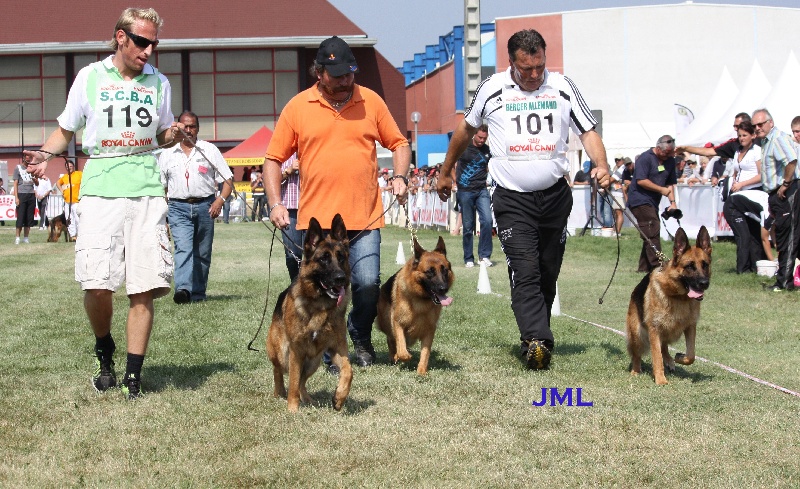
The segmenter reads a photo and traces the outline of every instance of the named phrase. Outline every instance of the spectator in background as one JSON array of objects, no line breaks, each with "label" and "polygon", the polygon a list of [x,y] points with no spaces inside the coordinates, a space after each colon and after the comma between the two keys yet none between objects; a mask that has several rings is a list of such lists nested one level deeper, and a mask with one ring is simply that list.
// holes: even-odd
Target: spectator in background
[{"label": "spectator in background", "polygon": [[675,196],[675,187],[677,180],[673,155],[675,150],[675,139],[667,134],[658,139],[657,145],[639,156],[636,161],[633,177],[628,193],[628,206],[636,219],[643,235],[643,241],[639,261],[638,271],[647,273],[661,265],[658,255],[661,251],[659,214],[658,210],[662,197],[667,197],[670,204],[668,209],[676,209]]},{"label": "spectator in background", "polygon": [[299,160],[295,153],[281,165],[281,202],[285,205],[289,215],[289,225],[283,229],[282,238],[284,244],[285,260],[291,281],[293,282],[299,273],[300,266],[298,260],[302,258],[302,251],[304,239],[304,232],[297,229],[297,219],[300,187]]},{"label": "spectator in background", "polygon": [[475,263],[473,251],[473,237],[476,227],[476,210],[480,226],[478,253],[479,263],[489,266],[494,266],[490,259],[493,250],[492,237],[492,215],[490,195],[486,185],[488,172],[488,166],[491,155],[490,150],[486,142],[488,135],[488,127],[484,124],[478,129],[464,152],[458,159],[454,170],[455,176],[454,181],[458,188],[456,199],[461,212],[462,220],[462,240],[464,263],[467,268],[474,267]]},{"label": "spectator in background", "polygon": [[65,202],[64,212],[68,226],[67,231],[72,241],[77,241],[79,222],[77,211],[77,206],[80,196],[80,189],[82,180],[83,172],[76,170],[75,164],[71,161],[67,161],[66,165],[67,169],[67,173],[63,175],[57,180],[56,185],[61,192]]},{"label": "spectator in background", "polygon": [[[225,224],[229,224],[230,211],[231,201],[232,201],[234,192],[231,192],[224,201],[222,213],[223,217],[223,221]],[[223,189],[225,185],[225,182],[220,182],[217,187],[217,192],[221,197]]]},{"label": "spectator in background", "polygon": [[35,191],[39,213],[39,229],[44,230],[49,224],[46,214],[46,210],[48,202],[48,198],[53,188],[49,178],[45,175],[35,180]]},{"label": "spectator in background", "polygon": [[20,244],[20,235],[22,234],[22,243],[29,243],[29,232],[34,220],[36,205],[36,198],[34,190],[34,186],[36,178],[29,173],[27,169],[30,161],[28,158],[23,158],[22,163],[15,167],[13,173],[13,195],[15,196],[16,210],[16,231],[15,244]]},{"label": "spectator in background", "polygon": [[[6,194],[6,190],[4,186],[4,182],[2,178],[0,178],[0,195],[4,195]],[[0,220],[0,226],[5,226],[5,220]]]},{"label": "spectator in background", "polygon": [[756,272],[756,261],[765,258],[765,252],[762,246],[762,231],[768,207],[768,195],[761,190],[761,148],[754,144],[756,130],[750,121],[744,121],[739,126],[738,132],[740,148],[735,154],[733,160],[733,175],[730,187],[730,195],[724,200],[723,213],[733,232],[737,248],[737,258],[736,267],[737,273]]},{"label": "spectator in background", "polygon": [[794,290],[793,280],[794,264],[797,257],[800,243],[800,200],[797,196],[799,172],[797,166],[797,145],[792,137],[776,128],[771,115],[767,109],[758,109],[753,113],[752,120],[756,136],[762,139],[762,189],[769,194],[769,212],[775,219],[774,223],[778,256],[778,267],[775,284],[769,288],[773,291]]},{"label": "spectator in background", "polygon": [[623,175],[624,175],[627,163],[631,161],[630,158],[624,157],[620,154],[615,156],[615,167],[612,172],[611,177],[612,182],[610,194],[612,198],[612,204],[614,227],[619,234],[624,223],[624,217],[623,213],[625,204],[624,185]]},{"label": "spectator in background", "polygon": [[704,183],[701,170],[698,167],[697,161],[693,160],[688,160],[686,166],[684,173],[684,182],[690,186]]},{"label": "spectator in background", "polygon": [[681,154],[676,154],[675,158],[676,162],[676,174],[678,178],[678,183],[685,183],[686,176],[685,175],[686,167],[688,166],[686,157],[684,153],[679,153]]},{"label": "spectator in background", "polygon": [[250,166],[252,167],[244,167],[243,170],[242,181],[245,182],[252,182],[254,171],[255,173],[255,166]]},{"label": "spectator in background", "polygon": [[583,161],[582,168],[577,171],[572,181],[572,185],[589,185],[590,181],[590,171],[592,167],[591,161]]},{"label": "spectator in background", "polygon": [[[791,125],[791,129],[794,140],[800,145],[800,115],[793,118]],[[0,183],[2,182],[0,179]]]},{"label": "spectator in background", "polygon": [[[703,147],[696,147],[688,146],[675,148],[678,153],[687,152],[700,156],[704,156],[710,158],[716,156],[727,158],[732,158],[738,148],[738,135],[717,146],[710,145],[710,143]],[[751,121],[751,116],[745,112],[736,114],[733,124],[733,130],[738,131],[739,124],[744,121]]]},{"label": "spectator in background", "polygon": [[[168,198],[168,219],[174,244],[174,302],[178,304],[205,301],[212,254],[215,220],[220,214],[225,201],[232,191],[232,173],[217,147],[206,141],[198,140],[199,120],[194,112],[184,111],[179,117],[179,122],[184,125],[186,136],[180,144],[163,150],[159,156],[160,178]],[[219,183],[225,183],[221,194],[217,197],[216,190]]]},{"label": "spectator in background", "polygon": [[264,183],[262,173],[256,169],[252,174],[251,179],[251,189],[253,197],[253,205],[251,215],[251,221],[261,221],[266,215],[266,197]]}]

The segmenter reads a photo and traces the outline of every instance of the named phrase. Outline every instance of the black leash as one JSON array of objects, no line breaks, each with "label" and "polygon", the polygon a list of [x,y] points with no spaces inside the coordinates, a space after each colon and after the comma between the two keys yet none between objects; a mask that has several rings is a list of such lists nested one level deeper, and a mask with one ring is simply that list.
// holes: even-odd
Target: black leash
[{"label": "black leash", "polygon": [[[611,205],[611,199],[617,206],[622,208],[623,214],[627,217],[637,230],[643,239],[652,247],[661,263],[661,267],[662,269],[667,260],[666,255],[656,247],[653,243],[644,233],[639,226],[635,218],[625,206],[621,205],[619,201],[608,191],[605,196],[607,204]],[[617,236],[617,246],[618,246],[616,263],[607,287],[599,299],[599,304],[603,305],[603,298],[609,289],[617,271],[620,259],[621,252],[620,235],[614,228]]]}]

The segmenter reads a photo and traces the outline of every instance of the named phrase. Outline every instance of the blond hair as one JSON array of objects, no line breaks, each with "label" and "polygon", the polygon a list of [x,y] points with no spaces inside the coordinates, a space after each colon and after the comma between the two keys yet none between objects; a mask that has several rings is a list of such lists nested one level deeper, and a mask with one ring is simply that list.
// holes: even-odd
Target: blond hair
[{"label": "blond hair", "polygon": [[132,25],[138,20],[144,20],[152,22],[159,31],[163,24],[163,20],[153,8],[144,9],[138,8],[127,8],[121,14],[116,24],[112,38],[108,44],[115,52],[119,46],[116,37],[116,33],[120,30],[130,32]]}]

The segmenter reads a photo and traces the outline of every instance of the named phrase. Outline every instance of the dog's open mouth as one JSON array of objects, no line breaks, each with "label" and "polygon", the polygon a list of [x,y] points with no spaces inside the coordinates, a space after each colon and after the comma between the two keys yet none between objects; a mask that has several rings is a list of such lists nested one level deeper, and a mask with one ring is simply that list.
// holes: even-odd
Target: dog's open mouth
[{"label": "dog's open mouth", "polygon": [[440,294],[435,292],[431,292],[432,300],[435,304],[444,306],[448,306],[453,302],[453,298],[444,294]]},{"label": "dog's open mouth", "polygon": [[694,299],[698,301],[702,301],[704,298],[704,293],[702,290],[698,290],[690,287],[688,287],[689,291],[688,293],[688,297]]},{"label": "dog's open mouth", "polygon": [[331,298],[337,300],[337,308],[341,305],[345,295],[346,287],[342,286],[335,286],[328,288],[325,284],[321,284],[327,295]]}]

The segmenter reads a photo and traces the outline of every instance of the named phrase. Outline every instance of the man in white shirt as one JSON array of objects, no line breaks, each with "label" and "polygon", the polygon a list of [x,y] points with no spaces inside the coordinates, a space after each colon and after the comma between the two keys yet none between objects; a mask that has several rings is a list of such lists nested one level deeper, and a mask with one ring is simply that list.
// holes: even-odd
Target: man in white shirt
[{"label": "man in white shirt", "polygon": [[497,233],[508,263],[513,309],[520,333],[522,357],[529,369],[548,369],[555,340],[550,327],[550,311],[556,295],[556,285],[565,249],[567,220],[572,207],[571,189],[565,177],[569,170],[566,154],[570,129],[578,136],[590,160],[597,165],[590,173],[604,189],[610,185],[609,169],[604,144],[594,128],[597,123],[573,81],[563,75],[546,70],[545,41],[536,30],[518,31],[508,40],[509,68],[486,79],[479,85],[474,99],[452,137],[437,185],[440,198],[447,201],[452,189],[452,168],[484,121],[488,124],[490,153],[489,172],[496,185],[491,199],[497,224]]},{"label": "man in white shirt", "polygon": [[[181,304],[205,300],[214,234],[214,220],[219,216],[225,201],[232,191],[231,183],[232,173],[220,152],[213,144],[197,139],[199,128],[199,118],[192,112],[184,110],[178,121],[184,125],[187,136],[180,144],[163,151],[159,158],[162,183],[166,189],[168,200],[168,221],[173,238],[175,269],[174,273],[175,291],[173,298],[176,303]],[[216,195],[218,183],[224,183],[220,195]]]}]

